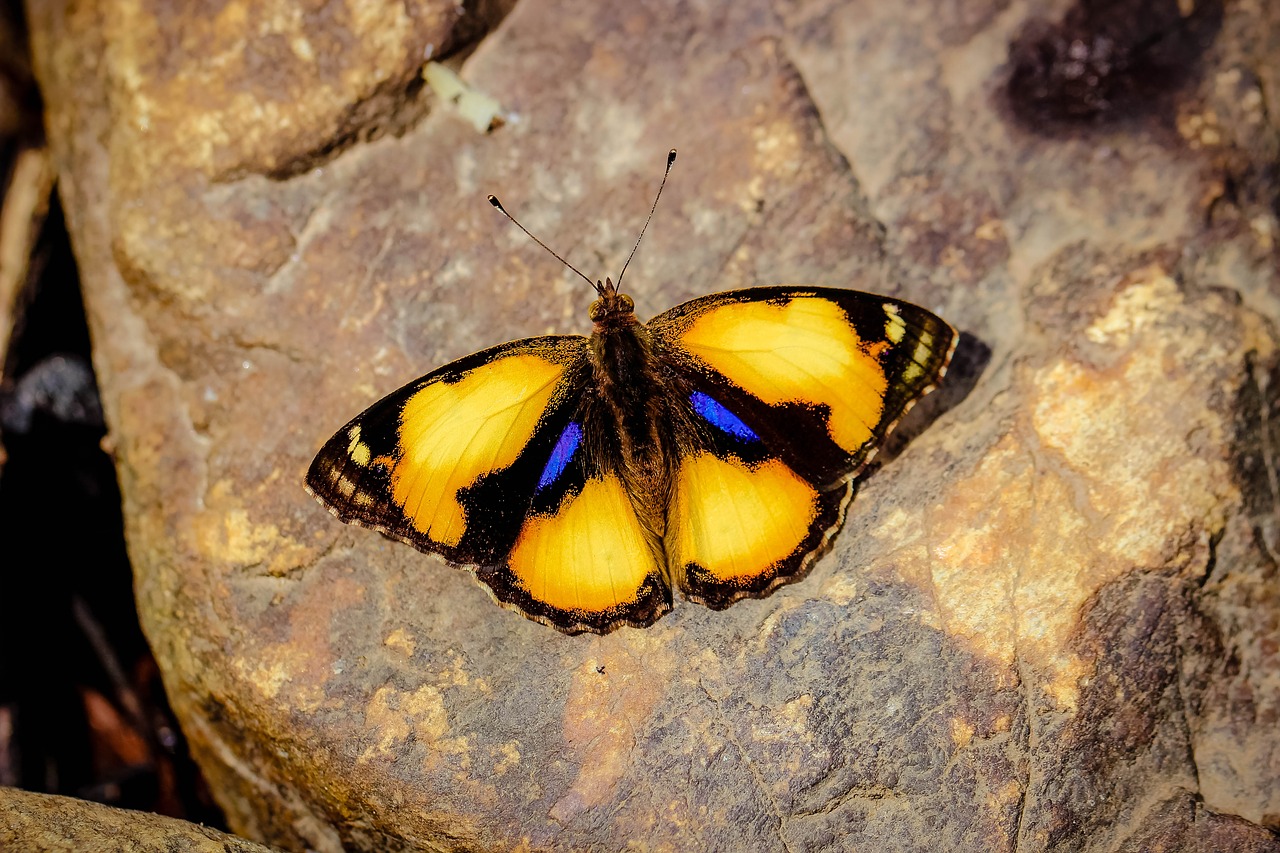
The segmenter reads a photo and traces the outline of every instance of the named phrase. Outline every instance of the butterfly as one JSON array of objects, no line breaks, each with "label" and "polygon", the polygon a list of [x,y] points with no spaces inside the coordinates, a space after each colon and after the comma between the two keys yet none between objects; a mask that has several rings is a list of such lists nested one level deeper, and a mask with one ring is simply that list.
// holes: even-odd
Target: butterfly
[{"label": "butterfly", "polygon": [[845,289],[804,286],[768,286],[714,293],[681,304],[641,324],[631,298],[619,290],[620,283],[595,281],[591,336],[555,335],[506,342],[445,365],[391,393],[351,420],[322,447],[306,475],[306,488],[339,519],[373,529],[472,570],[498,603],[566,633],[607,633],[623,625],[649,626],[672,608],[675,588],[687,599],[718,611],[744,598],[759,598],[804,575],[840,527],[857,477],[904,413],[945,375],[957,333],[933,313],[898,299]]}]

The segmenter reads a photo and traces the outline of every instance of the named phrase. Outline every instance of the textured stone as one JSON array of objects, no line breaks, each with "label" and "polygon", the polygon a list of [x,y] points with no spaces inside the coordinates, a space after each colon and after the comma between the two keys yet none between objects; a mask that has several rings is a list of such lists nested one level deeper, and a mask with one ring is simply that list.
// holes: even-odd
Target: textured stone
[{"label": "textured stone", "polygon": [[[1013,78],[1028,49],[1065,34],[1132,34],[1133,2],[1034,19],[1024,5],[999,2],[576,3],[524,0],[460,67],[466,84],[502,103],[507,123],[486,135],[417,89],[380,101],[360,94],[397,79],[442,37],[429,21],[351,4],[332,17],[289,19],[310,44],[351,45],[314,62],[248,63],[261,23],[224,12],[208,41],[147,36],[179,30],[148,6],[131,7],[128,27],[85,6],[32,9],[33,40],[64,197],[85,283],[103,398],[114,437],[143,620],[193,748],[237,832],[295,849],[519,849],[1280,850],[1280,606],[1276,585],[1280,547],[1280,376],[1275,163],[1280,136],[1266,93],[1280,91],[1280,10],[1252,0],[1161,15],[1191,71],[1165,83],[1108,79],[1105,90],[1049,89],[1086,107],[1050,111]],[[682,154],[627,284],[644,317],[711,289],[803,281],[894,293],[936,310],[966,334],[948,385],[860,493],[832,550],[805,581],[717,614],[687,603],[649,629],[570,639],[495,607],[464,572],[331,518],[301,491],[301,475],[321,441],[373,399],[447,360],[516,336],[585,330],[590,292],[484,204],[487,191],[591,276],[616,273],[630,249],[670,146]],[[1051,51],[1043,81],[1069,73]],[[1158,68],[1128,48],[1127,71]]]},{"label": "textured stone", "polygon": [[171,818],[110,807],[68,797],[40,794],[0,787],[0,849],[13,852],[68,853],[109,850],[119,853],[167,853],[178,850],[194,853],[270,853],[267,847],[195,824]]}]

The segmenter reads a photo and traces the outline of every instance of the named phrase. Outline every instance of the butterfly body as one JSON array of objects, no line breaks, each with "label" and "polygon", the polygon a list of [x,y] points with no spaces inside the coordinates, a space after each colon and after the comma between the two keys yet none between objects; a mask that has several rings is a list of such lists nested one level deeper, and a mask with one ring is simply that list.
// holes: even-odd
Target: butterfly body
[{"label": "butterfly body", "polygon": [[664,375],[649,331],[635,318],[633,301],[607,281],[602,287],[603,297],[593,304],[589,313],[596,326],[586,345],[594,382],[586,394],[596,397],[583,411],[584,428],[589,429],[596,456],[605,456],[616,441],[617,457],[613,465],[620,475],[627,493],[633,496],[645,530],[657,553],[665,526],[665,515],[657,510],[665,505],[671,476],[670,462],[675,441],[672,431],[674,416],[669,404],[677,392],[671,376]]},{"label": "butterfly body", "polygon": [[547,336],[502,344],[442,367],[389,395],[352,420],[321,449],[307,474],[307,488],[340,519],[369,527],[472,569],[498,602],[567,633],[605,633],[623,625],[647,626],[671,609],[675,588],[691,600],[719,610],[745,597],[759,597],[803,576],[840,526],[855,478],[902,414],[943,376],[955,342],[955,330],[923,308],[891,298],[841,289],[780,286],[717,293],[684,303],[641,325],[630,299],[606,280],[589,312],[595,328],[590,336]]}]

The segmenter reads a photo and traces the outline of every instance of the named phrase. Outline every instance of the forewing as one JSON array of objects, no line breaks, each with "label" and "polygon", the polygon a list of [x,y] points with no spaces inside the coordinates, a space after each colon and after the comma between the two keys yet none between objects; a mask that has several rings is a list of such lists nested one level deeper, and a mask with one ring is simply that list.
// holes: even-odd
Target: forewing
[{"label": "forewing", "polygon": [[888,297],[841,289],[779,286],[718,293],[686,302],[654,318],[648,325],[662,358],[688,382],[714,396],[775,450],[802,478],[824,490],[837,487],[855,475],[879,448],[888,432],[917,399],[934,387],[945,371],[955,344],[955,330],[926,309]]},{"label": "forewing", "polygon": [[589,375],[585,338],[572,335],[527,339],[504,344],[463,358],[412,382],[378,402],[347,424],[325,444],[308,470],[306,487],[340,519],[369,527],[460,564],[489,564],[503,560],[512,548],[531,503],[540,472],[566,422],[570,419]]}]

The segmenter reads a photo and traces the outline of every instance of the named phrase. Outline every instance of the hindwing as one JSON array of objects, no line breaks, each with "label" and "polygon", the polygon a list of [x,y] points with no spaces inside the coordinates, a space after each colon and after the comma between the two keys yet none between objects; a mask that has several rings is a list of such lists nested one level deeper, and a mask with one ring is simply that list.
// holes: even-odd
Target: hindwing
[{"label": "hindwing", "polygon": [[712,395],[719,392],[696,389],[687,394],[685,417],[677,418],[684,426],[674,459],[664,541],[666,559],[675,580],[689,599],[719,610],[744,597],[762,597],[781,584],[800,578],[839,525],[852,487],[850,483],[824,490],[800,476],[782,457],[781,453]]},{"label": "hindwing", "polygon": [[659,541],[643,522],[623,469],[616,431],[593,389],[585,389],[581,403],[561,431],[551,454],[546,457],[527,514],[506,560],[477,569],[477,577],[491,589],[497,599],[567,633],[591,632],[606,633],[623,624],[647,626],[671,609],[672,597]]}]

